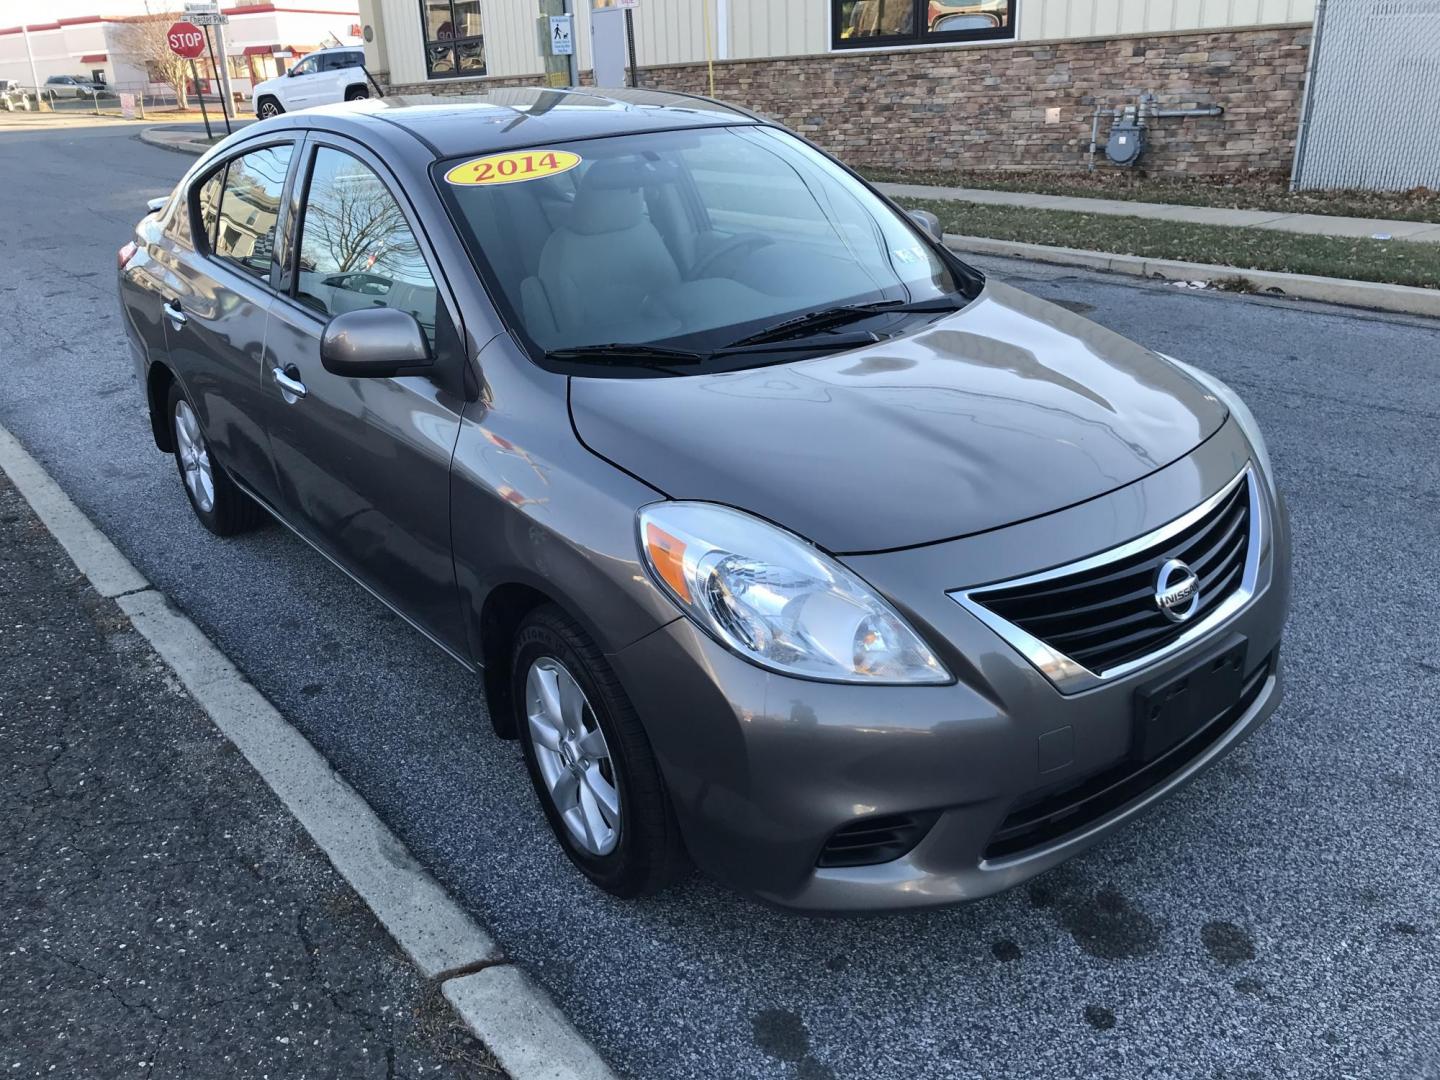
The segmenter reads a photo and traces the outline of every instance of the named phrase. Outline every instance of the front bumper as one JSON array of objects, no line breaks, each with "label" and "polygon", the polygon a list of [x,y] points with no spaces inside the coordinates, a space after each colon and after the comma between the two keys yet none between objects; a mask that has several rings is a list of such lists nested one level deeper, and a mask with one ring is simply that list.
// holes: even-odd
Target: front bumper
[{"label": "front bumper", "polygon": [[[1152,665],[1081,693],[1065,694],[945,591],[1071,562],[1164,525],[1220,489],[1249,459],[1249,447],[1232,421],[1193,454],[1118,492],[1056,514],[968,539],[842,560],[890,599],[935,648],[957,680],[949,686],[872,687],[813,682],[768,673],[727,651],[685,619],[673,622],[611,658],[648,729],[691,855],[703,870],[780,906],[819,911],[904,909],[976,899],[1016,885],[1079,852],[1178,789],[1253,731],[1280,703],[1282,680],[1277,658],[1290,592],[1289,530],[1283,507],[1263,480],[1267,544],[1255,593],[1247,604],[1205,636]],[[992,842],[1012,811],[1102,776],[1124,774],[1132,750],[1134,694],[1240,637],[1246,642],[1244,667],[1252,689],[1246,701],[1186,752],[1166,759],[1096,812],[1027,846],[997,854]],[[872,866],[819,867],[816,860],[835,829],[859,819],[932,812],[935,822],[908,855]]]}]

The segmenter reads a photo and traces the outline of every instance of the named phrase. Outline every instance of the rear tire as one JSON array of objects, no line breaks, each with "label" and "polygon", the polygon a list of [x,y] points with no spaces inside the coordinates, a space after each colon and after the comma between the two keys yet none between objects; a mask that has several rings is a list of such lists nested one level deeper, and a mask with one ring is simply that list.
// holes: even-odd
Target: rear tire
[{"label": "rear tire", "polygon": [[174,455],[183,488],[197,518],[210,532],[222,537],[234,535],[250,530],[263,521],[265,516],[263,509],[235,484],[218,462],[213,460],[196,412],[177,382],[171,385],[167,403],[167,415],[175,448]]},{"label": "rear tire", "polygon": [[368,99],[370,95],[368,88],[364,86],[352,86],[345,91],[345,100],[350,101]]},{"label": "rear tire", "polygon": [[[554,605],[543,605],[526,616],[517,631],[512,672],[512,696],[517,730],[528,769],[548,821],[569,858],[595,885],[617,897],[628,898],[653,894],[683,877],[689,864],[659,768],[638,716],[602,653],[576,622]],[[580,695],[569,737],[558,732],[566,747],[556,750],[537,743],[542,738],[552,742],[543,697],[545,686],[556,687],[556,676],[562,683],[567,675]],[[557,790],[574,791],[570,809],[563,810]],[[618,811],[605,813],[605,797],[617,796]],[[594,833],[583,822],[587,811],[597,827]]]}]

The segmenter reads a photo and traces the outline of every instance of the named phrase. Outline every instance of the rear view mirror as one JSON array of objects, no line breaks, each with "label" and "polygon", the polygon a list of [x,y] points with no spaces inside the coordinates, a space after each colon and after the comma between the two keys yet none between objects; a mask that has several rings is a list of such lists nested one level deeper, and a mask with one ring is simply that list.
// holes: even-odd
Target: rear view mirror
[{"label": "rear view mirror", "polygon": [[376,307],[345,312],[334,317],[325,327],[320,344],[321,361],[325,369],[334,374],[353,378],[390,377],[405,369],[429,366],[433,361],[425,334],[415,317],[407,312],[392,308]]},{"label": "rear view mirror", "polygon": [[928,235],[938,243],[944,243],[944,230],[938,218],[934,213],[923,210],[913,210],[908,212],[908,216],[916,223],[922,227]]}]

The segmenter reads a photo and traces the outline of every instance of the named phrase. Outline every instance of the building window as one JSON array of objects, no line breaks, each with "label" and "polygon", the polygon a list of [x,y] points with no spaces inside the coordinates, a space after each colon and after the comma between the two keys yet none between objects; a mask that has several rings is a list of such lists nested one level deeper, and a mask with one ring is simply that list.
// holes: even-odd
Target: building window
[{"label": "building window", "polygon": [[832,46],[837,49],[949,43],[960,41],[1014,38],[1016,0],[832,0]]},{"label": "building window", "polygon": [[428,77],[433,78],[466,77],[484,76],[486,71],[480,7],[480,0],[421,0],[421,5]]}]

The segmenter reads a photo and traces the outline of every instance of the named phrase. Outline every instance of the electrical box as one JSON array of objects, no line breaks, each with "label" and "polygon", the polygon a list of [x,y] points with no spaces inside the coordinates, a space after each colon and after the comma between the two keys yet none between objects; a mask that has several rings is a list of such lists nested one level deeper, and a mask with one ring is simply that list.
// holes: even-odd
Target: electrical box
[{"label": "electrical box", "polygon": [[1117,166],[1128,167],[1135,165],[1139,159],[1145,147],[1147,134],[1145,125],[1132,116],[1122,116],[1112,124],[1105,150],[1107,158]]}]

